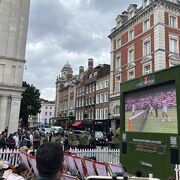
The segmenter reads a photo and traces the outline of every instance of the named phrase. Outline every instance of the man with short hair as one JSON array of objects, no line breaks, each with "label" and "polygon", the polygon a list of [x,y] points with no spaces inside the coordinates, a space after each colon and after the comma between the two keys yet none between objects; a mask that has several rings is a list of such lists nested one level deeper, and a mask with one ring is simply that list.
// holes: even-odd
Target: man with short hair
[{"label": "man with short hair", "polygon": [[36,156],[37,167],[39,174],[40,178],[39,176],[38,180],[60,180],[61,178],[62,173],[64,169],[64,154],[63,150],[62,145],[52,142],[41,144],[37,151]]}]

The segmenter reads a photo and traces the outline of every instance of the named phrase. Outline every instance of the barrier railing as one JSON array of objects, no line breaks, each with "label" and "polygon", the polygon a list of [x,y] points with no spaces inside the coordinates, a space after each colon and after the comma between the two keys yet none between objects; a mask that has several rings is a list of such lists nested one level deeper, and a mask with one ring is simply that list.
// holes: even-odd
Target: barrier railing
[{"label": "barrier railing", "polygon": [[106,148],[100,149],[102,148],[92,149],[80,149],[74,148],[76,149],[70,149],[70,152],[73,153],[74,153],[81,157],[95,157],[96,160],[100,162],[118,163],[117,164],[120,162],[120,149],[112,149]]},{"label": "barrier railing", "polygon": [[18,150],[14,149],[15,150],[5,149],[0,149],[0,159],[5,160],[3,161],[7,161],[11,164],[14,165],[14,166],[18,164],[20,159],[20,152]]}]

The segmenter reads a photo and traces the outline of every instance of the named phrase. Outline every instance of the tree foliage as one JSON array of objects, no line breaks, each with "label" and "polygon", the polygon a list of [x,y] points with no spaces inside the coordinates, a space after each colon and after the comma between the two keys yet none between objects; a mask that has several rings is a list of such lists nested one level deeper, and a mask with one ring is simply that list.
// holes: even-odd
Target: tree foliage
[{"label": "tree foliage", "polygon": [[28,125],[28,118],[30,115],[35,116],[40,112],[41,105],[40,96],[40,91],[34,87],[34,86],[27,83],[28,82],[23,82],[23,86],[25,89],[25,90],[22,94],[21,106],[20,111],[20,117],[22,120],[21,126],[23,127],[27,127]]}]

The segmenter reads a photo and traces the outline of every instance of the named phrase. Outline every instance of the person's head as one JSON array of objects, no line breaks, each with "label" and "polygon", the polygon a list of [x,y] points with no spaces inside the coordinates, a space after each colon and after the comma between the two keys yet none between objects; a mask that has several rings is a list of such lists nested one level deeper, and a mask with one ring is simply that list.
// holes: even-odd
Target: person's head
[{"label": "person's head", "polygon": [[19,135],[18,132],[15,132],[15,136],[18,136]]},{"label": "person's head", "polygon": [[13,138],[13,134],[10,134],[9,137],[10,138],[12,139]]},{"label": "person's head", "polygon": [[49,142],[41,145],[40,146],[37,151],[36,156],[37,168],[40,176],[45,177],[55,177],[60,171],[60,174],[63,170],[64,153],[63,150],[62,145],[55,143]]},{"label": "person's head", "polygon": [[26,176],[28,169],[24,166],[26,165],[21,164],[17,166],[16,166],[14,170],[13,171],[14,173],[19,175],[23,177],[27,177]]},{"label": "person's head", "polygon": [[136,173],[136,177],[142,177],[142,171],[141,170],[137,170]]},{"label": "person's head", "polygon": [[5,131],[2,132],[2,133],[5,138],[7,136],[7,132]]}]

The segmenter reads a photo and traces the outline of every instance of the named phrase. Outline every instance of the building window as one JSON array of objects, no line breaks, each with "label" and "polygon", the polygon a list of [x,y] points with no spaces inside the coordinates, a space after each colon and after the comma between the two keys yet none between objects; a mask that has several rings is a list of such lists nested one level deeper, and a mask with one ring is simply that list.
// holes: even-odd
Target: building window
[{"label": "building window", "polygon": [[92,97],[91,100],[92,106],[94,103],[94,97]]},{"label": "building window", "polygon": [[89,99],[89,105],[91,105],[91,96]]},{"label": "building window", "polygon": [[104,94],[102,92],[100,95],[100,103],[103,103],[104,99]]},{"label": "building window", "polygon": [[178,53],[178,36],[177,38],[175,37],[170,37],[169,42],[169,51],[173,53]]},{"label": "building window", "polygon": [[108,108],[105,108],[104,111],[104,119],[108,119]]},{"label": "building window", "polygon": [[143,67],[143,71],[144,75],[150,74],[152,72],[151,68],[151,64],[150,63],[148,64],[144,64]]},{"label": "building window", "polygon": [[105,82],[105,86],[107,89],[108,85],[108,80],[106,80]]},{"label": "building window", "polygon": [[84,106],[84,98],[82,98],[82,106]]},{"label": "building window", "polygon": [[100,119],[100,114],[99,111],[100,113],[99,109],[96,109],[96,118],[97,120]]},{"label": "building window", "polygon": [[52,112],[49,112],[50,117],[52,114]]},{"label": "building window", "polygon": [[105,92],[104,97],[104,102],[108,102],[108,92]]},{"label": "building window", "polygon": [[177,17],[170,15],[169,18],[169,26],[176,28],[177,28]]},{"label": "building window", "polygon": [[52,109],[52,107],[49,108]]},{"label": "building window", "polygon": [[121,76],[120,75],[116,75],[115,78],[115,91],[114,89],[115,92],[113,93],[119,93],[120,91],[120,86]]},{"label": "building window", "polygon": [[121,39],[119,39],[121,38],[117,39],[117,48],[120,48],[121,46]]},{"label": "building window", "polygon": [[45,124],[47,124],[47,119],[45,119]]},{"label": "building window", "polygon": [[45,115],[47,115],[47,112],[45,112]]},{"label": "building window", "polygon": [[118,106],[115,106],[114,111],[114,115],[119,115],[120,113],[120,106],[116,105]]},{"label": "building window", "polygon": [[144,31],[146,31],[150,29],[150,19],[148,19],[144,21]]},{"label": "building window", "polygon": [[134,30],[130,30],[132,31],[129,31],[129,35],[128,38],[129,36],[129,41],[133,40],[134,38]]},{"label": "building window", "polygon": [[48,109],[47,105],[45,108],[46,109]]},{"label": "building window", "polygon": [[135,77],[135,70],[133,69],[134,70],[129,70],[128,73],[128,80],[134,79]]},{"label": "building window", "polygon": [[96,89],[97,90],[101,89],[100,88],[99,86],[101,85],[98,83],[97,82]]},{"label": "building window", "polygon": [[92,90],[94,93],[95,89],[95,84],[93,84],[92,86]]},{"label": "building window", "polygon": [[91,110],[91,119],[94,119],[94,112],[95,111]]},{"label": "building window", "polygon": [[100,119],[103,119],[104,117],[104,109],[100,109]]},{"label": "building window", "polygon": [[101,82],[100,85],[100,89],[103,89],[104,87],[104,82]]},{"label": "building window", "polygon": [[100,102],[100,94],[97,94],[96,97],[96,104],[99,104]]},{"label": "building window", "polygon": [[144,56],[149,55],[151,52],[150,40],[146,41],[144,43],[144,50],[143,53],[144,51]]},{"label": "building window", "polygon": [[89,93],[91,93],[91,84],[89,87]]},{"label": "building window", "polygon": [[134,48],[130,48],[128,51],[128,63],[130,63],[134,62]]},{"label": "building window", "polygon": [[120,68],[121,66],[121,56],[118,56],[116,59],[116,68]]}]

